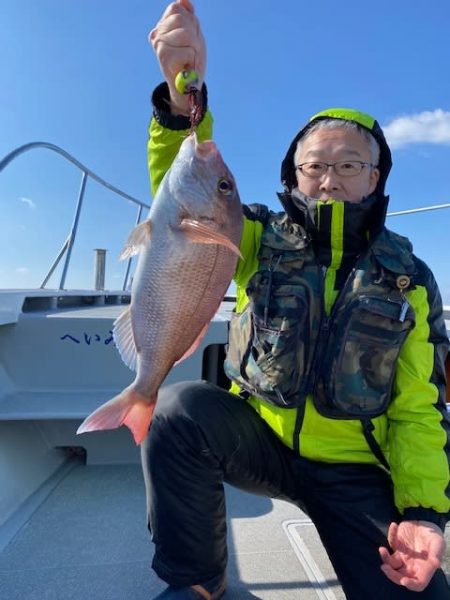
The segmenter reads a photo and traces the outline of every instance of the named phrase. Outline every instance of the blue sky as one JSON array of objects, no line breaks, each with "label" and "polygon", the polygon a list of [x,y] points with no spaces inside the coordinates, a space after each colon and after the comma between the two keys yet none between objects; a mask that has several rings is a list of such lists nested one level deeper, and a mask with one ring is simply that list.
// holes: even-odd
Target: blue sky
[{"label": "blue sky", "polygon": [[[381,0],[376,3],[285,0],[196,0],[195,5],[208,46],[207,86],[215,119],[215,139],[236,178],[243,202],[263,202],[276,209],[280,162],[293,135],[313,113],[331,106],[348,106],[372,113],[386,130],[393,149],[394,167],[387,185],[392,211],[450,202],[448,179],[450,160],[450,58],[448,43],[450,4],[447,0],[409,2]],[[168,4],[159,0],[0,0],[2,31],[0,43],[0,157],[23,144],[38,140],[53,143],[65,149],[107,181],[145,202],[150,202],[146,157],[147,128],[151,112],[150,94],[162,77],[146,36]],[[37,150],[17,158],[0,176],[0,206],[2,218],[0,241],[0,287],[26,287],[40,284],[67,236],[74,213],[80,178],[79,172],[48,150]],[[107,248],[107,288],[121,289],[125,266],[116,260],[136,216],[135,207],[89,180],[67,287],[88,287],[93,283],[93,248]],[[435,274],[446,303],[450,304],[449,234],[450,209],[441,211],[389,219],[388,226],[413,240],[416,253],[427,262]],[[49,285],[58,286],[60,270]]]}]

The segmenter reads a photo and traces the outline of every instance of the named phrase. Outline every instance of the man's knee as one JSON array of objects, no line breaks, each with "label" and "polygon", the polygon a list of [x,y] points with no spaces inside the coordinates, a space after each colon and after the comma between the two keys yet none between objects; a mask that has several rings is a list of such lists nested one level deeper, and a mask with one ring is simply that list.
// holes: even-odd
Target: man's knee
[{"label": "man's knee", "polygon": [[233,403],[234,397],[224,390],[205,381],[186,381],[168,385],[159,390],[157,404],[153,416],[148,436],[143,444],[142,451],[147,452],[156,452],[161,453],[167,446],[173,448],[174,444],[192,447],[197,444],[205,445],[205,438],[216,438],[220,433],[223,422],[233,414],[228,404]]},{"label": "man's knee", "polygon": [[206,382],[199,381],[195,382],[182,382],[166,386],[160,392],[148,435],[141,447],[141,456],[144,472],[152,472],[154,477],[164,471],[165,475],[172,469],[180,470],[181,463],[185,464],[186,469],[190,469],[189,463],[195,462],[199,459],[210,466],[217,467],[217,457],[225,455],[230,447],[235,450],[237,442],[234,438],[238,437],[230,423],[228,427],[224,426],[225,421],[235,419],[232,408],[226,405],[240,400],[224,390]]},{"label": "man's knee", "polygon": [[184,381],[179,383],[170,384],[160,389],[156,408],[154,414],[154,420],[160,422],[170,421],[181,418],[186,420],[192,420],[198,423],[210,418],[211,413],[216,416],[220,409],[220,404],[222,397],[226,392],[207,382],[203,381]]},{"label": "man's knee", "polygon": [[199,453],[207,453],[211,452],[217,456],[227,456],[229,452],[235,451],[237,444],[247,437],[252,438],[257,425],[262,426],[262,422],[255,424],[260,419],[253,410],[245,401],[221,388],[204,381],[173,383],[160,390],[149,434],[143,445],[144,454],[160,455],[166,451],[172,451],[174,446]]}]

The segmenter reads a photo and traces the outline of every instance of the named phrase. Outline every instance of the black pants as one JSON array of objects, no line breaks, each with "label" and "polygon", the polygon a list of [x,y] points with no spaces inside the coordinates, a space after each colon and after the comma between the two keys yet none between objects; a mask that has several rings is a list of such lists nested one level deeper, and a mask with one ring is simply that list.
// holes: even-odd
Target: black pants
[{"label": "black pants", "polygon": [[290,501],[304,510],[313,520],[348,600],[395,600],[419,598],[430,600],[450,599],[450,592],[443,572],[438,570],[424,593],[412,592],[389,581],[380,569],[379,546],[387,546],[386,533],[390,523],[401,518],[394,506],[391,481],[384,471],[375,466],[355,464],[331,464],[314,462],[300,457],[280,442],[267,425],[246,402],[206,382],[186,382],[169,386],[161,390],[148,437],[142,447],[142,461],[147,493],[149,524],[155,548],[153,568],[162,579],[173,585],[189,585],[207,580],[225,571],[227,560],[225,503],[223,485],[224,481],[244,490]]}]

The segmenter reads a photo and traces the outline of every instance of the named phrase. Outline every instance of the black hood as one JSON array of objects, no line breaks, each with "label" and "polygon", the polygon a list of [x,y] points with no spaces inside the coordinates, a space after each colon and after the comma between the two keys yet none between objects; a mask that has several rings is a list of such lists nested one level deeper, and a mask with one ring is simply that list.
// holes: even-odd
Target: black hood
[{"label": "black hood", "polygon": [[381,128],[377,121],[371,116],[352,109],[342,108],[334,108],[325,110],[313,116],[306,125],[297,134],[292,141],[281,166],[281,179],[284,189],[284,193],[278,195],[285,210],[294,221],[303,222],[303,216],[290,198],[292,192],[297,186],[297,181],[294,164],[294,155],[299,141],[317,120],[333,118],[355,122],[371,133],[378,143],[380,148],[380,157],[378,167],[381,174],[374,193],[378,201],[377,205],[374,209],[372,233],[378,231],[384,224],[389,199],[384,192],[387,179],[392,166],[391,152]]}]

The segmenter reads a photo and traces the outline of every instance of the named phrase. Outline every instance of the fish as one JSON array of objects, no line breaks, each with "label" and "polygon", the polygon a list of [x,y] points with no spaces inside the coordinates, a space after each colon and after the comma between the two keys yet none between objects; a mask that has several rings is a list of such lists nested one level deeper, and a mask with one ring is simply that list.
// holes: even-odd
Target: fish
[{"label": "fish", "polygon": [[114,341],[124,363],[136,373],[135,380],[119,394],[98,408],[85,419],[77,430],[78,434],[99,430],[114,429],[124,425],[129,428],[137,445],[141,444],[148,434],[159,389],[172,367],[188,357],[197,349],[232,280],[240,254],[239,246],[242,230],[243,212],[234,177],[225,163],[215,143],[211,139],[200,143],[194,131],[184,139],[172,164],[162,180],[151,206],[147,219],[132,229],[120,258],[124,260],[138,254],[136,270],[132,284],[130,305],[116,319],[113,326]]}]

